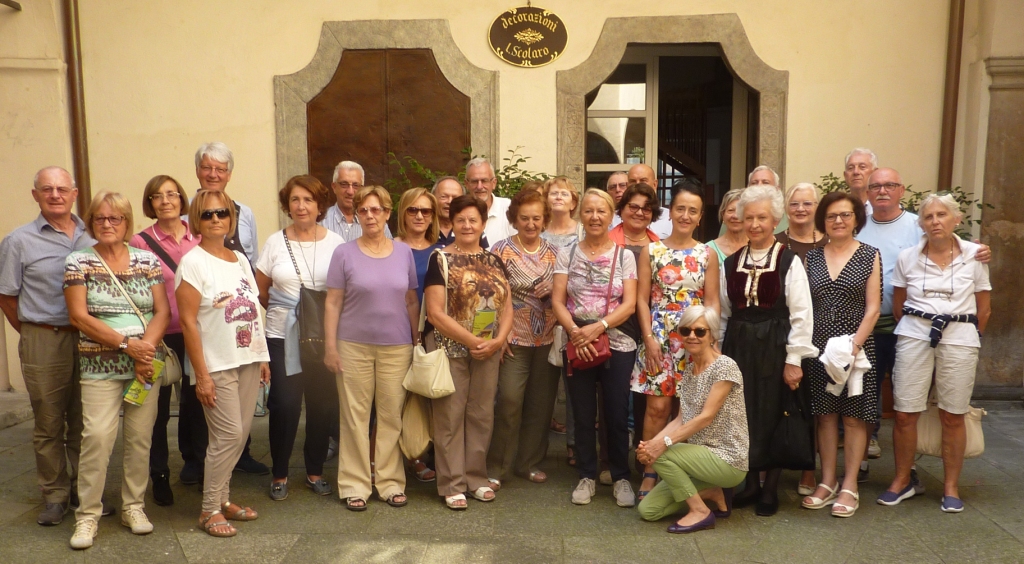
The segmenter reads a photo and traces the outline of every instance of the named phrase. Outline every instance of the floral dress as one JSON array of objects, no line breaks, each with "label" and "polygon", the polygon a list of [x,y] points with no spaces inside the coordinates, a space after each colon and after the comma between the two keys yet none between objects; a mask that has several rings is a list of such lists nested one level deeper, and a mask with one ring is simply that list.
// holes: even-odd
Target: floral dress
[{"label": "floral dress", "polygon": [[686,309],[692,305],[703,305],[705,274],[711,252],[706,244],[698,243],[692,248],[677,250],[671,249],[659,241],[650,244],[648,248],[653,276],[650,303],[653,335],[661,345],[663,362],[659,374],[649,374],[646,368],[645,345],[640,344],[631,380],[631,391],[656,396],[675,396],[680,376],[689,361],[683,346],[683,338],[676,330],[679,321]]}]

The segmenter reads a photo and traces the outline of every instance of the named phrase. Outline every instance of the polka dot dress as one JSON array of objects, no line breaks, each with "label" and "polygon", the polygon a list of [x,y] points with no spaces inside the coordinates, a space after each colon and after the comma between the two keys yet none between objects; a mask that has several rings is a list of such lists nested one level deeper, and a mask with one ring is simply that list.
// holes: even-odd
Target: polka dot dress
[{"label": "polka dot dress", "polygon": [[[864,317],[866,308],[866,288],[878,250],[866,244],[861,244],[834,281],[830,276],[823,248],[816,248],[809,251],[806,258],[807,273],[812,296],[814,319],[813,344],[823,353],[829,338],[856,333]],[[873,368],[863,375],[863,394],[848,398],[846,388],[839,397],[828,392],[824,387],[831,382],[821,362],[816,358],[803,360],[803,369],[810,382],[812,411],[816,415],[836,413],[874,423],[878,420],[878,402],[875,367],[876,363],[873,335],[864,343],[864,351]]]}]

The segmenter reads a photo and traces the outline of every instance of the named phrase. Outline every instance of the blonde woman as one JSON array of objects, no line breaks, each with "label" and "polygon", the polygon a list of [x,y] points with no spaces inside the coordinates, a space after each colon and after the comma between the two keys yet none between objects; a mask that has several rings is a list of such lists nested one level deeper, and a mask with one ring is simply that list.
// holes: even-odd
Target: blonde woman
[{"label": "blonde woman", "polygon": [[744,189],[734,189],[727,192],[723,197],[718,212],[719,221],[722,225],[722,233],[718,238],[709,242],[708,246],[716,252],[720,262],[720,266],[724,265],[725,259],[746,245],[748,241],[743,220],[737,211],[740,197]]}]

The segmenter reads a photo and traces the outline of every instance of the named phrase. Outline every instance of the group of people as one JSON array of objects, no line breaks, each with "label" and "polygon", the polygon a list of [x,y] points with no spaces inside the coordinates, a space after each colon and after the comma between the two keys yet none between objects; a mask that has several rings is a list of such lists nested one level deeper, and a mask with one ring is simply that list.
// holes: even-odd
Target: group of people
[{"label": "group of people", "polygon": [[[191,198],[173,177],[155,176],[145,187],[141,211],[156,223],[136,234],[132,204],[118,192],[98,193],[80,219],[71,212],[78,192],[70,173],[56,166],[39,171],[32,186],[40,217],[6,236],[0,246],[0,307],[21,337],[19,353],[34,412],[38,481],[46,503],[39,524],[58,525],[71,505],[77,506],[72,548],[92,547],[101,516],[112,513],[101,497],[123,409],[124,437],[121,521],[137,535],[154,530],[143,509],[149,481],[157,504],[171,504],[166,433],[171,389],[159,377],[167,353],[185,364],[178,423],[183,483],[203,483],[200,527],[214,537],[234,536],[237,522],[255,520],[258,512],[230,501],[231,470],[273,473],[268,496],[279,502],[289,497],[288,467],[305,404],[304,483],[316,496],[334,493],[323,469],[333,447],[338,454],[337,494],[350,511],[365,511],[372,494],[392,507],[406,506],[406,467],[423,482],[433,480],[448,509],[466,510],[467,496],[488,503],[513,475],[540,484],[560,379],[567,393],[567,459],[580,473],[571,502],[589,504],[600,483],[611,485],[617,506],[638,508],[646,521],[683,514],[668,527],[673,534],[706,529],[748,503],[763,517],[777,513],[782,469],[803,470],[798,486],[803,506],[850,518],[859,508],[858,483],[867,480],[867,457],[877,457],[882,379],[891,373],[897,418],[893,437],[897,475],[877,503],[890,506],[924,492],[913,467],[917,420],[934,389],[943,424],[944,512],[962,511],[957,485],[966,439],[963,415],[968,411],[980,343],[989,315],[988,247],[956,237],[962,211],[947,193],[925,196],[917,215],[902,209],[903,181],[865,148],[846,156],[845,177],[851,191],[824,194],[807,182],[782,190],[777,173],[762,165],[751,173],[747,188],[728,191],[718,208],[723,233],[705,244],[694,238],[705,212],[705,190],[695,178],[678,181],[664,208],[653,169],[643,164],[610,176],[606,189],[578,190],[565,176],[528,184],[511,199],[496,196],[497,177],[489,161],[474,158],[466,165],[465,184],[453,176],[401,194],[394,238],[388,225],[395,205],[387,189],[366,184],[362,166],[348,160],[337,164],[330,189],[310,175],[293,176],[278,193],[291,225],[271,235],[257,254],[253,212],[226,194],[235,160],[226,145],[208,142],[194,155],[200,190]],[[418,344],[447,355],[455,393],[428,402],[434,452],[406,461],[399,446],[408,394],[402,385]],[[323,359],[306,354],[296,313],[304,290],[325,292]],[[271,471],[247,457],[253,414],[261,384],[269,384]],[[121,401],[134,382],[152,389],[138,405]],[[643,480],[633,492],[629,451]],[[844,473],[836,472],[840,444],[844,450]]]}]

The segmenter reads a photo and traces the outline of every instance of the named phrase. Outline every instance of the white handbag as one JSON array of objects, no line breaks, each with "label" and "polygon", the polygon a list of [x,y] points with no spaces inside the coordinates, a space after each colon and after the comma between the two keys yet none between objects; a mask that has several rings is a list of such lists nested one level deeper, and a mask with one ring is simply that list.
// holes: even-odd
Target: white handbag
[{"label": "white handbag", "polygon": [[553,340],[547,359],[549,363],[557,367],[563,367],[563,349],[565,348],[566,338],[566,334],[564,328],[560,325],[556,323],[553,333]]},{"label": "white handbag", "polygon": [[[449,360],[443,347],[439,347],[435,350],[427,353],[423,344],[422,335],[425,326],[426,314],[425,298],[421,308],[419,326],[420,340],[414,345],[412,362],[403,382],[403,387],[409,391],[428,398],[434,399],[444,397],[454,393],[455,389],[450,371]],[[445,281],[445,303],[447,307],[447,286],[448,270],[446,258],[442,252],[436,251]]]},{"label": "white handbag", "polygon": [[[930,395],[927,410],[919,417],[917,425],[917,453],[942,458],[942,428],[938,405],[933,391]],[[966,438],[965,458],[975,458],[980,456],[984,453],[985,447],[982,425],[982,417],[987,414],[986,410],[970,406],[968,412],[965,416]]]}]

